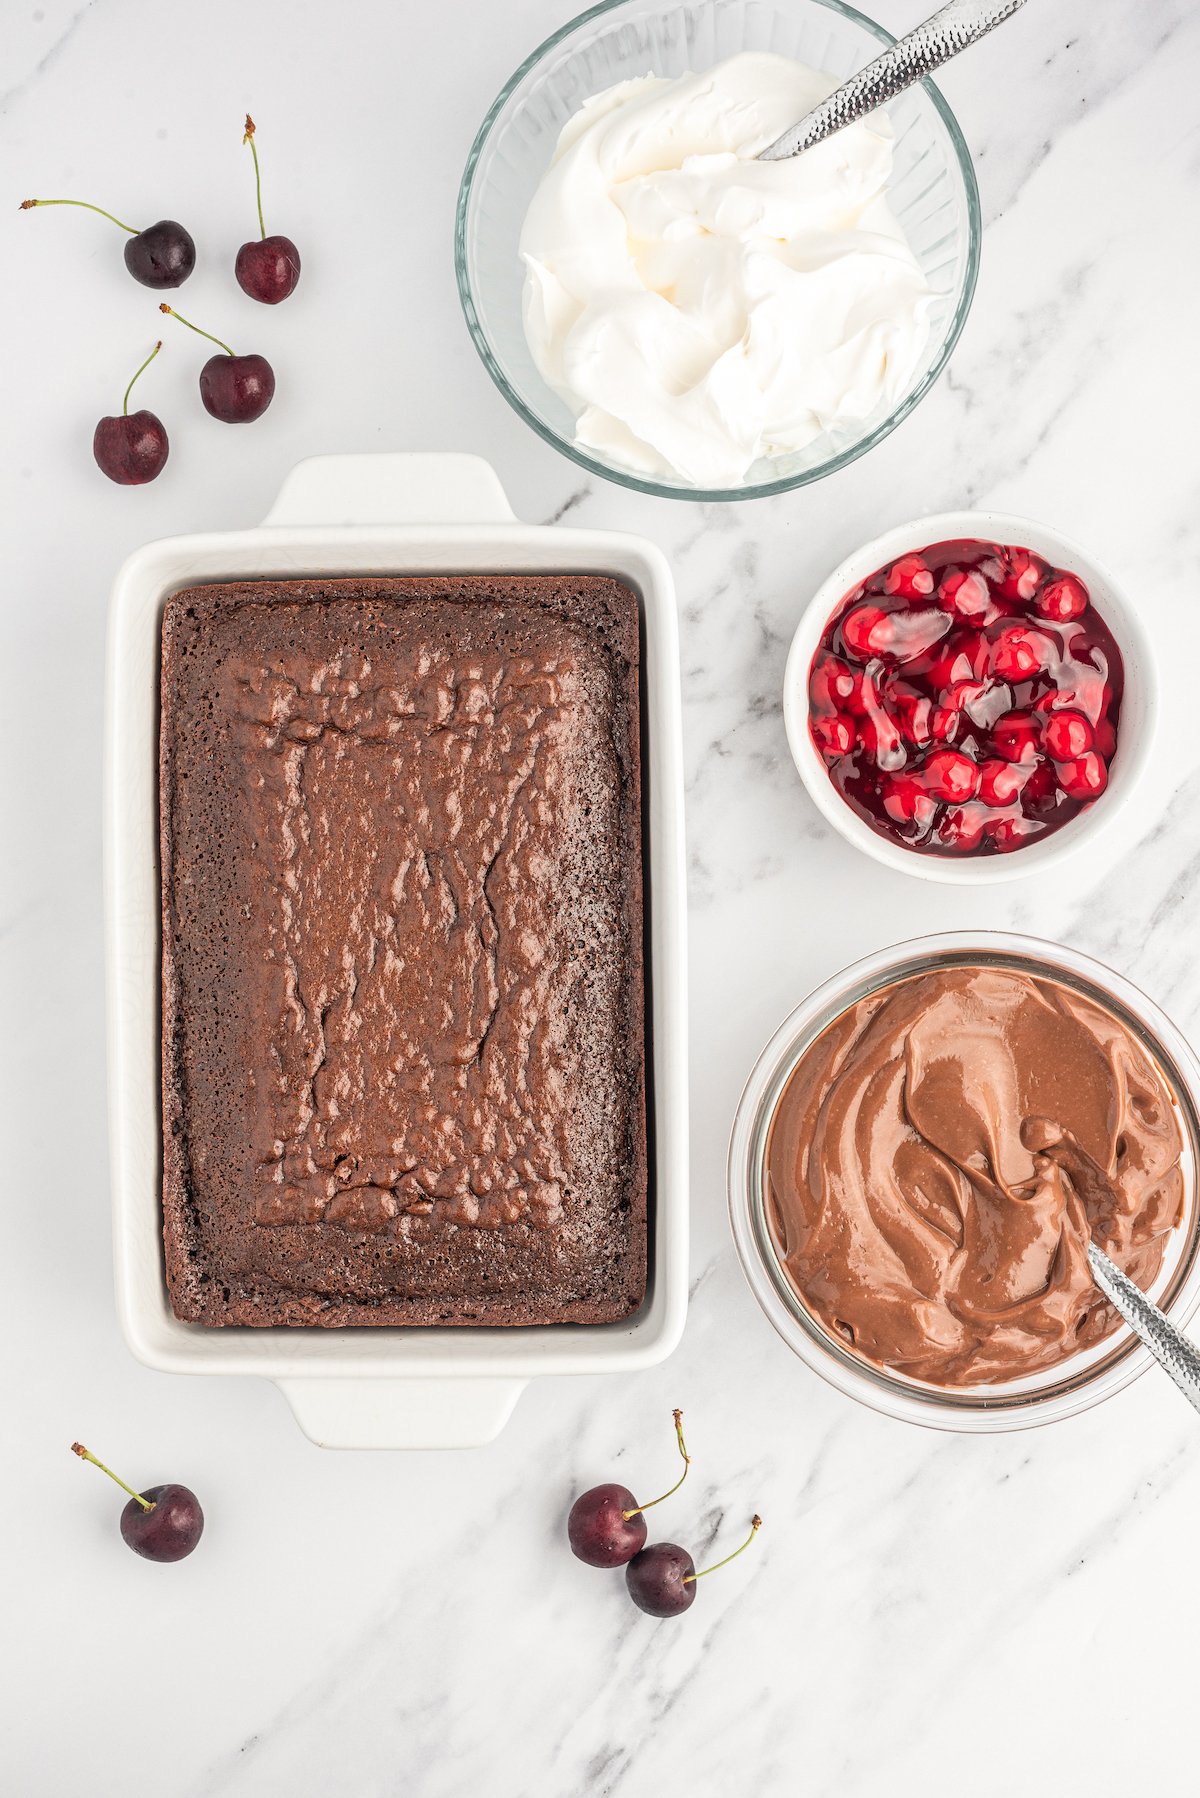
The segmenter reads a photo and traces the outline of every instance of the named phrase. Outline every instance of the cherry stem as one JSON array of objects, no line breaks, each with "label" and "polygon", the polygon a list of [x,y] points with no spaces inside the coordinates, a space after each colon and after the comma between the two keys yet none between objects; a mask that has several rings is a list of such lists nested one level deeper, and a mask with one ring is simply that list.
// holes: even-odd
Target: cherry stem
[{"label": "cherry stem", "polygon": [[744,1543],[735,1551],[710,1567],[684,1577],[683,1584],[693,1583],[700,1578],[718,1570],[736,1558],[748,1548],[762,1525],[761,1517],[756,1514],[752,1517],[750,1534]]},{"label": "cherry stem", "polygon": [[137,228],[129,226],[109,212],[91,203],[70,199],[28,199],[21,202],[19,209],[26,210],[37,207],[56,205],[68,205],[79,206],[93,211],[105,217],[131,235],[139,235]]},{"label": "cherry stem", "polygon": [[673,1413],[679,1451],[683,1459],[684,1465],[683,1471],[679,1478],[671,1488],[654,1500],[628,1510],[623,1511],[622,1516],[627,1521],[667,1499],[675,1493],[686,1479],[690,1464],[690,1456],[687,1452],[682,1429],[682,1411],[676,1408]]},{"label": "cherry stem", "polygon": [[233,350],[221,340],[191,323],[166,303],[160,303],[160,311],[174,318],[179,322],[198,334],[215,343],[231,357],[235,356]]},{"label": "cherry stem", "polygon": [[123,405],[123,415],[127,417],[129,396],[136,381],[157,355],[163,346],[160,339],[145,360],[140,366],[133,376],[125,391]]},{"label": "cherry stem", "polygon": [[82,1459],[95,1465],[116,1483],[148,1513],[156,1508],[155,1503],[144,1498],[125,1482],[81,1444],[76,1442],[71,1445],[71,1451]]},{"label": "cherry stem", "polygon": [[255,125],[251,116],[247,113],[245,121],[243,144],[249,144],[253,157],[256,181],[256,199],[261,238],[265,240],[266,235],[261,196],[261,174],[255,139]]}]

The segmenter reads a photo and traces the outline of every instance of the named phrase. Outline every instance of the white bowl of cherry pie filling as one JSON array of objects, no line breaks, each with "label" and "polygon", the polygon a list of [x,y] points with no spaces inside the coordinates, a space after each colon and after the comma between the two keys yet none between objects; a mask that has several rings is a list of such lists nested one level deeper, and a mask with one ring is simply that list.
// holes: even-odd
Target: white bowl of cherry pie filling
[{"label": "white bowl of cherry pie filling", "polygon": [[798,627],[788,660],[783,709],[792,753],[812,800],[842,835],[872,857],[903,872],[957,884],[984,884],[1031,874],[1087,843],[1129,804],[1150,758],[1158,683],[1149,639],[1128,597],[1085,550],[1042,524],[993,512],[954,512],[898,526],[846,559],[818,590]]}]

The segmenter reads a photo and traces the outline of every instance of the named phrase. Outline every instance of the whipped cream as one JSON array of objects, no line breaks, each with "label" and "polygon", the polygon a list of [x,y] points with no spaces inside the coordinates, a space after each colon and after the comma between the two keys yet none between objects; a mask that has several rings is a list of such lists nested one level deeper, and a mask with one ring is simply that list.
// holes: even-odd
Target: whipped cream
[{"label": "whipped cream", "polygon": [[739,485],[757,458],[782,456],[899,400],[911,382],[926,338],[932,294],[885,198],[893,157],[886,121],[858,122],[788,162],[757,162],[757,154],[833,89],[829,78],[782,56],[745,52],[701,74],[626,81],[591,98],[563,127],[552,164],[533,197],[520,238],[525,333],[538,371],[577,414],[576,442],[620,467],[707,487]]}]

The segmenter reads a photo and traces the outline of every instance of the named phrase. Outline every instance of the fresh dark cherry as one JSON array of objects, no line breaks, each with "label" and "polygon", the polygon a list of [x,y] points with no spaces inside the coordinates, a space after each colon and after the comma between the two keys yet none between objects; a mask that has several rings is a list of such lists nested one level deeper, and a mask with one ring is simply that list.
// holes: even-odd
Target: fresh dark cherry
[{"label": "fresh dark cherry", "polygon": [[178,287],[189,277],[195,267],[196,253],[194,241],[184,227],[175,220],[163,219],[141,230],[126,224],[104,209],[87,202],[70,199],[29,199],[21,203],[22,210],[53,205],[74,205],[99,213],[130,235],[124,249],[124,260],[128,271],[141,285],[160,290]]},{"label": "fresh dark cherry", "polygon": [[218,344],[223,354],[211,357],[202,368],[199,379],[201,398],[207,411],[220,421],[235,424],[255,421],[269,407],[275,391],[275,376],[269,362],[259,354],[236,355],[230,347],[184,318],[164,302],[159,309],[208,340]]},{"label": "fresh dark cherry", "polygon": [[131,237],[124,249],[124,260],[129,273],[144,286],[161,290],[175,288],[183,284],[194,270],[196,258],[195,244],[189,233],[177,221],[161,220]]},{"label": "fresh dark cherry", "polygon": [[626,1585],[633,1602],[646,1613],[662,1618],[680,1615],[694,1603],[696,1571],[692,1556],[683,1547],[663,1541],[644,1548],[631,1559],[626,1570]]},{"label": "fresh dark cherry", "polygon": [[122,414],[104,416],[97,424],[93,440],[94,457],[102,472],[111,480],[119,484],[142,484],[154,480],[165,465],[170,451],[167,433],[160,419],[152,412],[143,409],[130,415],[128,409],[129,395],[136,380],[162,348],[160,340],[134,375],[125,391]]},{"label": "fresh dark cherry", "polygon": [[751,1522],[750,1535],[740,1548],[713,1566],[697,1572],[692,1556],[679,1545],[667,1542],[652,1544],[635,1555],[626,1567],[626,1582],[629,1595],[638,1607],[652,1616],[664,1618],[680,1615],[693,1605],[697,1580],[728,1564],[750,1545],[761,1526],[761,1518],[755,1515]]},{"label": "fresh dark cherry", "polygon": [[169,442],[165,428],[158,416],[146,409],[130,414],[104,416],[97,424],[93,439],[93,454],[98,467],[114,483],[127,485],[145,484],[155,479],[165,466],[169,452]]},{"label": "fresh dark cherry", "polygon": [[274,305],[289,297],[296,287],[300,272],[299,254],[292,240],[278,233],[259,240],[246,241],[238,250],[235,263],[236,280],[246,294],[258,302]]},{"label": "fresh dark cherry", "polygon": [[870,827],[922,853],[954,856],[1009,853],[1062,827],[1105,791],[1118,740],[1125,671],[1118,646],[1081,580],[1022,547],[952,540],[898,558],[848,594],[825,628],[809,677],[810,734],[836,788]]},{"label": "fresh dark cherry", "polygon": [[194,1493],[187,1487],[172,1483],[152,1487],[139,1495],[81,1444],[74,1443],[71,1452],[97,1466],[131,1496],[120,1517],[121,1537],[133,1551],[149,1560],[164,1563],[176,1562],[190,1554],[199,1542],[204,1526],[203,1512]]},{"label": "fresh dark cherry", "polygon": [[673,1412],[678,1447],[684,1463],[683,1472],[673,1486],[658,1498],[641,1506],[627,1487],[612,1482],[584,1491],[572,1506],[568,1518],[568,1537],[573,1553],[590,1566],[611,1568],[626,1564],[643,1548],[648,1533],[644,1512],[673,1494],[686,1478],[690,1462],[682,1432],[682,1412],[678,1409]]},{"label": "fresh dark cherry", "polygon": [[1079,757],[1091,749],[1095,741],[1095,733],[1091,724],[1083,714],[1069,710],[1051,712],[1046,721],[1043,733],[1047,749],[1056,761],[1063,762]]},{"label": "fresh dark cherry", "polygon": [[568,1535],[571,1548],[576,1557],[592,1566],[604,1568],[618,1567],[630,1561],[646,1543],[648,1527],[634,1496],[625,1486],[610,1483],[595,1487],[580,1495],[571,1507],[568,1519]]},{"label": "fresh dark cherry", "polygon": [[252,298],[262,303],[274,305],[289,297],[298,283],[301,267],[298,249],[291,239],[283,235],[266,233],[262,207],[261,176],[255,138],[256,127],[251,117],[246,115],[243,143],[250,146],[254,162],[256,181],[256,196],[260,233],[260,240],[249,240],[240,246],[235,261],[235,273],[239,286]]},{"label": "fresh dark cherry", "polygon": [[228,354],[211,357],[201,370],[199,384],[203,405],[215,419],[232,424],[252,422],[261,416],[270,405],[275,389],[275,378],[271,365],[259,354],[239,356]]},{"label": "fresh dark cherry", "polygon": [[149,1488],[137,1499],[131,1498],[122,1511],[120,1523],[122,1538],[134,1552],[149,1560],[164,1563],[176,1562],[190,1554],[198,1544],[203,1528],[203,1514],[195,1494],[183,1485],[171,1483]]}]

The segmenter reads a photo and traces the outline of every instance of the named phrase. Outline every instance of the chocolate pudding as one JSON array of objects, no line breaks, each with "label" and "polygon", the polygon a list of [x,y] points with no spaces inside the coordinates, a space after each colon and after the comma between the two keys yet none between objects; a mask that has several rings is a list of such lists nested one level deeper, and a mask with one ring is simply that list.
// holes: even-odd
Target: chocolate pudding
[{"label": "chocolate pudding", "polygon": [[1107,1337],[1120,1320],[1093,1284],[1085,1251],[1090,1237],[1143,1289],[1152,1285],[1184,1208],[1183,1133],[1172,1091],[1158,1066],[1120,1018],[1066,985],[1012,968],[955,965],[901,979],[846,1010],[803,1053],[776,1106],[766,1151],[767,1219],[787,1277],[810,1312],[865,1359],[938,1386],[955,1387],[1013,1380],[1044,1370]]}]

